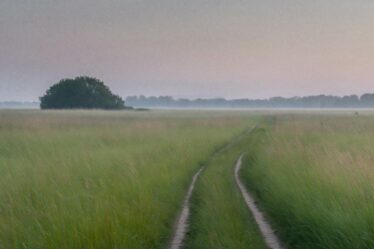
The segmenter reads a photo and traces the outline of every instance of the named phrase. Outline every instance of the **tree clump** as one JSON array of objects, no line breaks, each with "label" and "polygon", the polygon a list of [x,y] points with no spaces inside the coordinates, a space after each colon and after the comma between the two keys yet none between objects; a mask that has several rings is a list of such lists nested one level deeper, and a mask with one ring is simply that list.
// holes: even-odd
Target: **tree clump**
[{"label": "tree clump", "polygon": [[125,109],[125,103],[123,99],[117,95],[113,94],[107,86],[101,81],[95,78],[81,76],[74,79],[63,79],[49,88],[44,96],[40,97],[41,104],[40,105],[41,109]]}]

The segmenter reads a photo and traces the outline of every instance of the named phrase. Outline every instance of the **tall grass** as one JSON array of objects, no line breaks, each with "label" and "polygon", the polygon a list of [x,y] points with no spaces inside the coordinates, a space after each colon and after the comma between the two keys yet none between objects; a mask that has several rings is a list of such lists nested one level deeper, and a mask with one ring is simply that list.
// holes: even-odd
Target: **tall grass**
[{"label": "tall grass", "polygon": [[249,187],[256,195],[262,206],[276,226],[281,236],[292,248],[315,249],[374,249],[374,117],[369,115],[359,116],[337,114],[335,115],[289,115],[279,116],[273,119],[271,125],[265,126],[265,130],[258,130],[251,138],[257,141],[257,146],[253,147],[247,157],[243,175]]},{"label": "tall grass", "polygon": [[0,111],[0,248],[47,249],[53,248],[76,249],[99,249],[118,248],[141,249],[162,248],[170,235],[173,222],[192,176],[201,163],[217,148],[247,127],[248,118],[239,113],[169,112],[149,112],[145,113],[125,112],[92,112],[76,111],[72,112]]},{"label": "tall grass", "polygon": [[254,146],[246,133],[234,141],[227,149],[210,160],[202,174],[196,187],[192,204],[193,205],[192,212],[191,227],[188,238],[186,248],[195,249],[217,249],[221,248],[228,249],[261,249],[266,247],[258,230],[257,226],[245,204],[243,199],[234,181],[234,164],[241,154],[249,147]]}]

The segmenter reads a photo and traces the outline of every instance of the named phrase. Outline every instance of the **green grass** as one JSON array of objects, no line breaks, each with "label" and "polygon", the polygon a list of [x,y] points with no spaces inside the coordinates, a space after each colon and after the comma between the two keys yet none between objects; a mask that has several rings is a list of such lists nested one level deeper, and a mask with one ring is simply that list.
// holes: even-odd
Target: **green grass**
[{"label": "green grass", "polygon": [[234,175],[234,166],[236,161],[243,152],[249,147],[254,146],[248,138],[249,134],[245,134],[238,140],[227,150],[212,158],[206,166],[196,186],[192,204],[192,214],[191,225],[186,248],[195,249],[259,249],[266,248],[256,225],[249,211],[244,202],[240,192],[235,184]]},{"label": "green grass", "polygon": [[283,240],[290,244],[289,248],[318,249],[374,249],[374,117],[369,115],[354,116],[340,113],[332,115],[302,115],[298,114],[277,116],[251,136],[257,145],[251,148],[246,158],[243,176],[250,189],[254,192],[262,207],[266,212],[276,227]]},{"label": "green grass", "polygon": [[[226,113],[220,112],[128,112],[40,111],[0,111],[0,247],[19,249],[63,249],[104,249],[115,248],[144,249],[163,248],[171,233],[173,223],[193,174],[204,161],[218,148],[248,127],[249,115],[235,112]],[[227,173],[231,173],[231,168],[222,165],[218,170]],[[231,184],[228,175],[222,180],[227,188]],[[237,200],[240,212],[245,213],[242,203]],[[225,195],[237,192],[231,188]],[[231,164],[233,157],[224,161]],[[249,222],[243,222],[239,227],[243,227]],[[212,172],[206,174],[221,174]]]},{"label": "green grass", "polygon": [[[192,217],[187,249],[216,249],[265,248],[257,228],[235,184],[233,176],[234,164],[240,154],[246,152],[241,176],[264,210],[280,236],[293,249],[374,249],[374,117],[368,112],[357,115],[341,112],[333,112],[302,114],[298,111],[293,114],[282,112],[261,114],[266,117],[257,130],[239,140],[234,139],[259,121],[258,116],[242,112],[172,111],[136,112],[72,111],[0,111],[0,247],[6,249],[163,249],[172,233],[173,225],[193,175],[202,164],[206,166],[197,183],[192,200]],[[212,157],[215,151],[231,141],[237,141],[226,150]]]}]

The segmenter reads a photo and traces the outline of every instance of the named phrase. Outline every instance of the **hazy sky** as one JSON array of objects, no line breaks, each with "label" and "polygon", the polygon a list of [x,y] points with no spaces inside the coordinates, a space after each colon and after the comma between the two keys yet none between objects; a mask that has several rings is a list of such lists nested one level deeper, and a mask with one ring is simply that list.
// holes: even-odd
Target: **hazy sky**
[{"label": "hazy sky", "polygon": [[137,94],[154,95],[170,95],[178,97],[236,97],[260,98],[278,95],[287,96],[325,93],[340,95],[354,93],[374,92],[374,0],[136,0],[0,0],[0,100],[35,100],[42,95],[47,87],[63,78],[84,75],[95,76],[105,81],[113,91],[122,96]]}]

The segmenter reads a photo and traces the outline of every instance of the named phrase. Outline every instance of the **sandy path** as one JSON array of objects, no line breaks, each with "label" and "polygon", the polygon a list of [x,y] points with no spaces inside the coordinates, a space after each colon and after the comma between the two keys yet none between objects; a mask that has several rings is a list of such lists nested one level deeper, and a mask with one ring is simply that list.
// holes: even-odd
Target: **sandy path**
[{"label": "sandy path", "polygon": [[178,249],[182,248],[184,240],[185,239],[188,227],[188,221],[190,213],[190,200],[197,180],[204,167],[203,167],[198,170],[198,171],[193,177],[192,181],[190,185],[186,196],[183,202],[182,210],[178,217],[175,227],[175,231],[169,246],[168,248],[171,249]]},{"label": "sandy path", "polygon": [[246,204],[250,210],[258,226],[267,246],[271,249],[286,249],[281,245],[280,241],[274,232],[270,225],[265,219],[263,213],[259,209],[256,204],[253,198],[250,194],[246,189],[244,185],[241,181],[239,176],[239,172],[242,164],[242,159],[243,155],[241,155],[237,161],[235,167],[235,180],[237,185],[241,192]]}]

